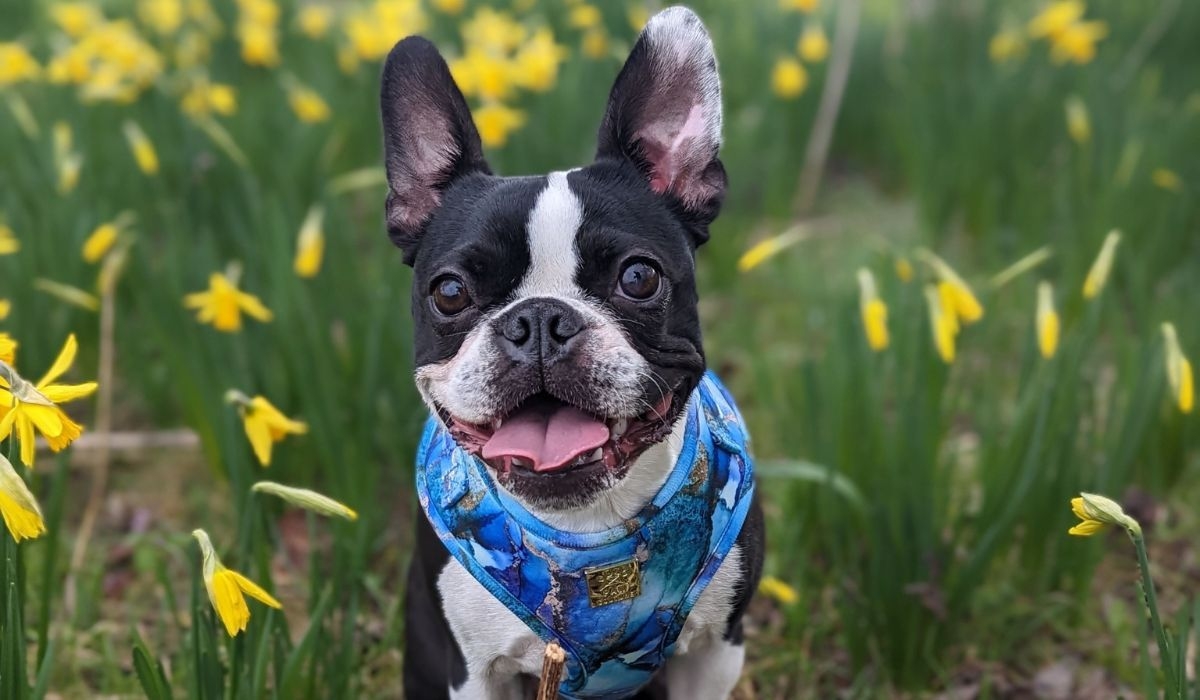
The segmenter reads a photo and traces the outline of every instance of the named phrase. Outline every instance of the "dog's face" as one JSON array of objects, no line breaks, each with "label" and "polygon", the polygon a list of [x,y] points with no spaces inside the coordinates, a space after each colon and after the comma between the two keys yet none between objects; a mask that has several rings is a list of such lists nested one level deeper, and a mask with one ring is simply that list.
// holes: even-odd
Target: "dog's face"
[{"label": "dog's face", "polygon": [[585,505],[629,475],[639,455],[669,434],[704,370],[694,275],[694,251],[706,238],[725,191],[725,173],[717,157],[721,125],[720,89],[711,41],[697,16],[678,6],[657,14],[647,25],[614,85],[601,126],[596,161],[584,168],[534,177],[496,177],[489,171],[471,115],[441,56],[429,42],[413,36],[399,43],[387,58],[381,96],[389,190],[386,213],[389,233],[415,271],[411,306],[415,323],[416,381],[424,397],[461,445],[483,459],[503,487],[536,508],[561,509]]}]

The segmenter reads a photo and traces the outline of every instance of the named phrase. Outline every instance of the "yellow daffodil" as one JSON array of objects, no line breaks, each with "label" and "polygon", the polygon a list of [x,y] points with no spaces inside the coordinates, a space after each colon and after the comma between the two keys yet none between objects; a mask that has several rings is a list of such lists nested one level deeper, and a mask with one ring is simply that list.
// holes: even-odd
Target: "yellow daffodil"
[{"label": "yellow daffodil", "polygon": [[601,59],[610,54],[610,44],[607,32],[602,27],[596,27],[588,30],[585,32],[581,42],[581,49],[583,54],[589,58],[594,59]]},{"label": "yellow daffodil", "polygon": [[1005,63],[1021,57],[1025,52],[1027,47],[1025,39],[1021,32],[1010,29],[999,31],[990,41],[988,48],[990,57],[993,62],[999,64]]},{"label": "yellow daffodil", "polygon": [[864,268],[860,268],[857,273],[857,277],[860,290],[860,311],[865,334],[870,348],[874,351],[879,352],[887,348],[889,343],[889,337],[887,323],[887,306],[878,295],[874,278],[870,271]]},{"label": "yellow daffodil", "polygon": [[265,467],[270,466],[273,444],[282,441],[288,434],[301,435],[307,433],[308,427],[306,423],[288,418],[276,408],[263,396],[256,396],[252,399],[234,389],[226,393],[226,400],[236,405],[242,417],[246,435],[260,464]]},{"label": "yellow daffodil", "polygon": [[819,7],[819,0],[779,0],[779,7],[785,11],[799,11],[805,13],[812,13]]},{"label": "yellow daffodil", "polygon": [[53,452],[61,451],[82,434],[82,427],[70,419],[57,404],[86,397],[95,391],[97,384],[93,382],[76,385],[67,385],[54,383],[73,363],[77,350],[76,336],[70,335],[57,359],[43,377],[35,384],[25,381],[9,364],[0,364],[0,412],[4,413],[0,421],[0,440],[16,435],[21,444],[21,461],[30,468],[34,466],[35,448],[35,430],[42,433]]},{"label": "yellow daffodil", "polygon": [[1091,138],[1091,125],[1088,111],[1085,103],[1076,95],[1071,95],[1065,101],[1064,108],[1068,134],[1074,142],[1080,145],[1088,143]]},{"label": "yellow daffodil", "polygon": [[1169,385],[1174,399],[1181,412],[1185,414],[1190,414],[1194,407],[1194,380],[1192,367],[1181,346],[1174,325],[1170,323],[1163,323],[1162,330],[1164,337],[1165,363]]},{"label": "yellow daffodil", "polygon": [[123,123],[123,131],[139,170],[145,175],[155,175],[159,169],[159,160],[153,144],[138,124],[130,119]]},{"label": "yellow daffodil", "polygon": [[310,4],[302,7],[297,14],[296,21],[298,27],[303,34],[312,39],[317,40],[323,38],[328,32],[333,20],[333,8],[323,4]]},{"label": "yellow daffodil", "polygon": [[271,595],[259,586],[241,574],[224,566],[215,552],[208,534],[203,529],[196,529],[192,533],[199,543],[203,559],[203,579],[211,604],[230,637],[235,636],[246,629],[250,618],[250,611],[245,599],[246,594],[274,609],[282,609],[282,605]]},{"label": "yellow daffodil", "polygon": [[1163,168],[1159,168],[1152,171],[1151,178],[1153,184],[1163,190],[1175,193],[1180,193],[1183,189],[1183,184],[1182,180],[1178,174],[1170,169]]},{"label": "yellow daffodil", "polygon": [[744,252],[737,262],[737,270],[744,273],[752,270],[786,249],[808,238],[810,231],[797,225],[779,234],[762,240],[752,246]]},{"label": "yellow daffodil", "polygon": [[104,20],[102,15],[92,2],[80,1],[78,2],[61,2],[50,5],[49,14],[53,22],[66,34],[73,39],[79,39]]},{"label": "yellow daffodil", "polygon": [[524,125],[526,117],[524,112],[499,104],[489,104],[475,110],[474,116],[479,134],[483,145],[490,147],[500,147],[506,143],[509,135]]},{"label": "yellow daffodil", "polygon": [[279,64],[280,60],[277,31],[273,26],[255,22],[243,22],[238,25],[237,32],[241,47],[241,57],[246,64],[254,66],[267,67],[273,67]]},{"label": "yellow daffodil", "polygon": [[487,102],[503,101],[511,96],[519,79],[515,70],[515,64],[483,49],[471,46],[462,56],[450,62],[451,74],[465,95],[478,97]]},{"label": "yellow daffodil", "polygon": [[354,510],[343,504],[333,499],[311,490],[286,486],[278,483],[267,481],[256,482],[252,487],[252,491],[276,496],[292,504],[322,515],[343,518],[352,521],[357,520],[358,516]]},{"label": "yellow daffodil", "polygon": [[58,189],[61,194],[66,194],[72,191],[78,183],[79,174],[82,166],[82,155],[72,152],[73,134],[70,125],[63,121],[59,121],[54,124],[52,131],[53,153],[58,172]]},{"label": "yellow daffodil", "polygon": [[1121,235],[1119,230],[1114,229],[1107,234],[1100,251],[1085,279],[1082,291],[1084,299],[1091,299],[1097,296],[1104,287],[1110,274],[1116,251]]},{"label": "yellow daffodil", "polygon": [[24,481],[4,455],[0,453],[0,515],[13,539],[18,543],[26,539],[35,539],[46,532],[44,520],[36,499],[30,491]]},{"label": "yellow daffodil", "polygon": [[99,225],[87,238],[82,249],[82,257],[88,263],[95,263],[105,256],[115,245],[125,225],[127,217],[123,216],[116,220]]},{"label": "yellow daffodil", "polygon": [[601,24],[602,20],[602,16],[600,11],[596,6],[585,3],[578,3],[571,8],[568,14],[568,25],[577,29],[587,29],[595,27]]},{"label": "yellow daffodil", "polygon": [[11,301],[4,298],[0,298],[0,321],[6,320],[11,311]]},{"label": "yellow daffodil", "polygon": [[160,35],[167,36],[174,34],[184,22],[184,8],[182,0],[139,0],[137,7],[138,16],[141,21]]},{"label": "yellow daffodil", "polygon": [[20,250],[20,243],[13,231],[7,224],[0,223],[0,256],[14,254]]},{"label": "yellow daffodil", "polygon": [[1140,524],[1133,518],[1127,515],[1118,503],[1104,496],[1084,492],[1078,497],[1071,499],[1072,512],[1082,521],[1068,530],[1069,534],[1079,536],[1090,536],[1102,531],[1105,525],[1117,525],[1126,529],[1136,536],[1141,536]]},{"label": "yellow daffodil", "polygon": [[209,287],[207,291],[192,293],[185,296],[184,303],[185,307],[196,310],[198,322],[212,324],[217,330],[225,332],[236,332],[242,329],[242,312],[262,322],[270,322],[273,318],[273,314],[257,296],[240,291],[237,285],[236,275],[227,276],[221,273],[211,273],[209,280]]},{"label": "yellow daffodil", "polygon": [[913,279],[914,274],[914,270],[912,265],[908,258],[903,256],[897,256],[894,263],[896,275],[901,282],[908,283]]},{"label": "yellow daffodil", "polygon": [[1044,358],[1049,359],[1055,355],[1059,343],[1060,329],[1060,320],[1054,305],[1052,285],[1044,281],[1038,284],[1036,314],[1036,327],[1039,351]]},{"label": "yellow daffodil", "polygon": [[313,278],[319,271],[322,263],[324,248],[324,234],[322,229],[323,209],[320,205],[314,205],[309,210],[301,226],[297,239],[297,248],[294,263],[294,270],[297,275],[303,278]]},{"label": "yellow daffodil", "polygon": [[476,47],[487,53],[496,54],[505,54],[519,47],[527,38],[527,28],[509,13],[495,10],[489,7],[481,7],[461,28],[464,45]]},{"label": "yellow daffodil", "polygon": [[556,43],[550,29],[542,28],[535,32],[528,42],[517,53],[513,59],[513,78],[521,87],[535,91],[542,92],[552,88],[557,79],[559,66],[565,59],[567,54],[566,49]]},{"label": "yellow daffodil", "polygon": [[931,331],[936,351],[945,363],[950,364],[955,360],[956,352],[955,340],[958,329],[958,325],[953,311],[945,308],[942,296],[934,286],[926,285],[925,292],[930,319]]},{"label": "yellow daffodil", "polygon": [[212,40],[205,32],[189,28],[176,39],[173,53],[176,65],[181,71],[191,71],[195,69],[201,69],[208,64],[211,56],[212,46]]},{"label": "yellow daffodil", "polygon": [[388,0],[373,2],[350,12],[343,21],[342,26],[345,37],[359,58],[366,61],[375,61],[385,57],[399,37],[419,33],[426,28],[427,18],[419,0]]},{"label": "yellow daffodil", "polygon": [[184,95],[181,101],[181,109],[187,114],[193,116],[204,116],[214,113],[224,116],[232,115],[237,108],[236,92],[231,85],[201,81],[194,84]]},{"label": "yellow daffodil", "polygon": [[939,280],[938,291],[946,301],[955,318],[956,326],[959,321],[968,324],[978,321],[984,314],[984,310],[971,288],[943,259],[926,249],[920,249],[917,254],[930,266]]},{"label": "yellow daffodil", "polygon": [[431,0],[430,4],[437,10],[442,13],[449,15],[460,15],[466,6],[466,0]]},{"label": "yellow daffodil", "polygon": [[825,60],[829,52],[829,42],[820,23],[813,22],[806,25],[797,43],[797,52],[803,60],[812,63],[819,63]]},{"label": "yellow daffodil", "polygon": [[0,42],[0,87],[4,87],[18,83],[36,79],[41,74],[41,69],[37,61],[22,44],[14,42]]},{"label": "yellow daffodil", "polygon": [[0,362],[12,365],[15,360],[15,354],[19,343],[6,333],[0,332]]},{"label": "yellow daffodil", "polygon": [[772,90],[776,96],[782,99],[793,99],[801,95],[808,86],[808,75],[806,69],[800,61],[790,56],[777,59],[772,70],[770,82]]},{"label": "yellow daffodil", "polygon": [[1048,5],[1030,21],[1027,28],[1029,35],[1033,38],[1053,38],[1059,35],[1082,17],[1085,11],[1085,4],[1080,0],[1061,0]]},{"label": "yellow daffodil", "polygon": [[765,595],[783,605],[788,606],[795,604],[799,598],[798,594],[794,587],[775,577],[771,576],[764,576],[759,583],[759,592]]},{"label": "yellow daffodil", "polygon": [[1057,63],[1063,63],[1070,61],[1081,65],[1089,63],[1096,56],[1096,44],[1108,34],[1107,24],[1099,21],[1073,23],[1056,36],[1051,39],[1051,59]]},{"label": "yellow daffodil", "polygon": [[293,111],[302,122],[309,123],[318,123],[328,120],[330,116],[330,108],[321,96],[315,91],[306,87],[296,86],[289,89],[288,100]]}]

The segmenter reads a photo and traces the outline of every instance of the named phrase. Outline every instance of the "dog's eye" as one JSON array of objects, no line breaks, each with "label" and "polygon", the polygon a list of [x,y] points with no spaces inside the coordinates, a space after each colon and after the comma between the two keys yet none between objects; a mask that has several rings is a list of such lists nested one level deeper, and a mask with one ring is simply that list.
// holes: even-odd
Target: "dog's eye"
[{"label": "dog's eye", "polygon": [[619,285],[620,291],[624,296],[637,301],[644,301],[656,296],[661,286],[661,275],[658,269],[650,263],[644,260],[634,260],[627,263],[620,272]]},{"label": "dog's eye", "polygon": [[471,305],[472,301],[465,284],[461,279],[453,275],[444,275],[434,280],[431,293],[434,305],[438,312],[446,316],[454,316],[461,312]]}]

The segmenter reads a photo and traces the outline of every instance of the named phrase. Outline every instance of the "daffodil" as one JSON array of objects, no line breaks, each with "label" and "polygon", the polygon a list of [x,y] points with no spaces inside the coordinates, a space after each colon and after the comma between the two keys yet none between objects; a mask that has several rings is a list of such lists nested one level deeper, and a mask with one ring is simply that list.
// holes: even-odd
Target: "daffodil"
[{"label": "daffodil", "polygon": [[0,88],[35,79],[40,75],[41,69],[38,63],[23,45],[15,42],[0,42]]},{"label": "daffodil", "polygon": [[971,288],[943,259],[926,249],[920,249],[918,254],[932,269],[939,280],[938,290],[947,302],[955,318],[955,324],[959,321],[968,324],[978,321],[984,315],[984,310]]},{"label": "daffodil", "polygon": [[798,601],[799,596],[795,588],[778,578],[773,576],[764,576],[759,583],[759,591],[763,594],[786,606],[794,605]]},{"label": "daffodil", "polygon": [[122,213],[111,221],[103,223],[96,227],[86,240],[81,251],[83,259],[89,263],[95,263],[105,256],[115,246],[122,235],[134,219],[134,214],[128,211]]},{"label": "daffodil", "polygon": [[273,444],[282,441],[288,434],[301,435],[307,433],[308,427],[306,423],[288,418],[274,406],[263,396],[248,397],[237,390],[230,390],[226,395],[226,400],[237,406],[242,418],[246,435],[260,464],[265,467],[270,466]]},{"label": "daffodil", "polygon": [[0,256],[14,254],[20,250],[20,242],[16,237],[12,229],[6,224],[0,222]]},{"label": "daffodil", "polygon": [[473,45],[460,57],[451,61],[449,65],[453,77],[465,95],[478,97],[489,103],[500,102],[511,97],[519,80],[514,64],[493,53]]},{"label": "daffodil", "polygon": [[1070,501],[1072,510],[1081,521],[1069,530],[1069,534],[1079,536],[1091,536],[1101,531],[1107,525],[1117,525],[1124,528],[1137,538],[1141,536],[1140,524],[1133,518],[1127,515],[1118,503],[1104,496],[1085,492]]},{"label": "daffodil", "polygon": [[1096,56],[1096,44],[1108,34],[1107,23],[1098,21],[1072,23],[1059,34],[1051,39],[1051,59],[1058,63],[1063,63],[1070,61],[1080,65],[1089,63]]},{"label": "daffodil", "polygon": [[233,87],[227,84],[211,83],[205,80],[196,83],[185,93],[181,101],[181,107],[184,112],[192,116],[204,116],[214,113],[224,116],[232,115],[237,109],[236,93]]},{"label": "daffodil", "polygon": [[276,496],[292,504],[319,514],[327,516],[340,517],[352,521],[357,520],[358,516],[354,510],[332,498],[308,489],[291,487],[268,481],[256,482],[252,487],[252,491]]},{"label": "daffodil", "polygon": [[13,539],[18,543],[25,539],[35,539],[46,532],[44,520],[36,499],[30,491],[24,481],[4,455],[0,453],[0,515]]},{"label": "daffodil", "polygon": [[0,362],[11,365],[14,363],[16,350],[20,344],[8,334],[0,331]]},{"label": "daffodil", "polygon": [[59,28],[72,39],[78,39],[105,20],[93,3],[84,1],[60,2],[52,4],[49,9],[50,17]]},{"label": "daffodil", "polygon": [[0,429],[0,440],[16,435],[21,444],[21,461],[30,468],[34,466],[35,448],[35,430],[42,433],[53,452],[61,451],[82,434],[82,427],[70,419],[57,404],[85,397],[94,392],[97,386],[95,382],[73,385],[53,383],[71,367],[77,351],[77,343],[74,335],[70,335],[52,366],[35,385],[19,376],[9,363],[0,364]]},{"label": "daffodil", "polygon": [[297,248],[294,263],[294,271],[301,278],[313,278],[319,271],[322,263],[324,248],[324,234],[322,228],[322,223],[324,211],[320,205],[314,205],[309,210],[301,226],[297,239]]},{"label": "daffodil", "polygon": [[556,82],[559,66],[565,59],[567,54],[566,49],[556,43],[550,29],[542,28],[535,32],[528,42],[517,53],[513,59],[513,70],[514,80],[527,89],[540,92],[550,89]]},{"label": "daffodil", "polygon": [[1194,409],[1194,380],[1192,367],[1181,346],[1174,325],[1170,323],[1165,323],[1161,326],[1164,337],[1165,363],[1169,386],[1176,403],[1182,413],[1187,414]]},{"label": "daffodil", "polygon": [[1155,186],[1167,191],[1175,193],[1180,193],[1183,189],[1183,182],[1179,175],[1175,172],[1166,168],[1157,168],[1151,174],[1151,180]]},{"label": "daffodil", "polygon": [[1114,229],[1107,234],[1100,251],[1085,279],[1082,291],[1084,299],[1091,299],[1097,296],[1104,287],[1110,274],[1114,259],[1116,249],[1119,243],[1121,235],[1119,230]]},{"label": "daffodil", "polygon": [[58,171],[58,189],[61,194],[68,194],[74,189],[78,182],[83,160],[81,155],[72,151],[73,133],[70,125],[63,121],[59,121],[54,124],[52,131],[52,136],[54,160]]},{"label": "daffodil", "polygon": [[5,320],[9,315],[11,311],[11,301],[4,298],[0,298],[0,321]]},{"label": "daffodil", "polygon": [[184,8],[182,0],[139,0],[137,7],[138,16],[141,21],[160,35],[167,36],[174,34],[184,22]]},{"label": "daffodil", "polygon": [[138,168],[146,175],[155,175],[159,169],[159,162],[157,154],[152,142],[138,124],[130,119],[123,124],[123,131]]},{"label": "daffodil", "polygon": [[1086,8],[1083,0],[1062,0],[1049,4],[1028,23],[1028,32],[1032,38],[1053,38],[1059,35],[1083,16]]},{"label": "daffodil", "polygon": [[812,63],[819,63],[825,60],[829,52],[829,42],[820,24],[814,22],[806,25],[797,43],[797,52],[803,60]]},{"label": "daffodil", "polygon": [[799,11],[805,13],[811,13],[815,11],[819,5],[819,0],[779,0],[779,6],[782,10],[789,11]]},{"label": "daffodil", "polygon": [[525,122],[525,116],[524,112],[499,104],[488,104],[476,110],[474,115],[478,131],[483,145],[491,147],[503,146],[511,133],[523,126]]},{"label": "daffodil", "polygon": [[195,529],[192,534],[198,542],[202,553],[203,579],[211,605],[231,638],[246,629],[250,618],[250,611],[245,599],[247,595],[274,609],[282,609],[282,604],[262,588],[241,574],[224,566],[215,551],[207,533],[201,529]]},{"label": "daffodil", "polygon": [[229,277],[221,273],[211,273],[209,280],[209,287],[207,291],[192,293],[185,296],[184,306],[197,311],[197,319],[202,323],[210,323],[218,330],[225,332],[236,332],[242,329],[242,312],[262,322],[272,321],[273,315],[257,296],[240,291],[237,285],[236,274]]},{"label": "daffodil", "polygon": [[990,39],[988,48],[991,60],[996,63],[1005,63],[1020,57],[1025,53],[1026,47],[1025,39],[1019,31],[1008,29],[999,32]]},{"label": "daffodil", "polygon": [[770,81],[772,90],[777,97],[784,99],[794,99],[804,92],[808,84],[808,74],[802,63],[793,57],[780,57],[773,67]]},{"label": "daffodil", "polygon": [[1036,327],[1039,351],[1044,358],[1049,359],[1055,355],[1059,343],[1060,329],[1060,320],[1054,305],[1053,290],[1049,282],[1042,282],[1038,284],[1036,314]]},{"label": "daffodil", "polygon": [[895,258],[894,265],[895,271],[898,278],[902,282],[907,283],[911,281],[914,275],[914,270],[912,265],[906,256],[899,256]]},{"label": "daffodil", "polygon": [[274,27],[263,23],[243,22],[238,25],[237,33],[241,46],[241,55],[244,62],[252,66],[271,67],[278,65],[280,61],[277,32]]},{"label": "daffodil", "polygon": [[1087,144],[1091,138],[1091,125],[1088,111],[1085,103],[1076,95],[1070,95],[1064,103],[1064,108],[1068,134],[1079,145]]},{"label": "daffodil", "polygon": [[808,238],[809,234],[807,229],[797,226],[789,229],[777,235],[766,238],[753,245],[742,254],[737,263],[737,269],[741,272],[747,272],[757,267],[781,252]]},{"label": "daffodil", "polygon": [[302,122],[309,123],[318,123],[328,120],[330,116],[330,108],[321,96],[315,91],[310,88],[299,86],[295,86],[288,90],[288,100],[293,111]]},{"label": "daffodil", "polygon": [[610,54],[610,43],[608,33],[601,27],[596,27],[586,31],[581,42],[581,49],[583,54],[589,58],[596,59],[600,59]]},{"label": "daffodil", "polygon": [[579,29],[587,29],[595,27],[601,23],[602,17],[600,10],[596,6],[582,2],[574,5],[570,10],[567,19],[569,26]]},{"label": "daffodil", "polygon": [[936,351],[945,363],[950,364],[955,360],[956,352],[955,340],[958,329],[958,324],[952,309],[947,309],[937,288],[931,285],[926,285],[925,292],[930,319],[931,331]]},{"label": "daffodil", "polygon": [[521,45],[527,37],[527,28],[509,13],[495,10],[489,7],[480,7],[461,28],[464,45],[476,47],[487,53],[502,54],[512,51]]},{"label": "daffodil", "polygon": [[430,4],[438,11],[450,15],[459,15],[465,8],[466,4],[466,0],[431,0]]},{"label": "daffodil", "polygon": [[310,4],[302,7],[297,14],[296,22],[301,32],[311,39],[317,40],[323,38],[327,33],[333,21],[333,8],[323,4]]},{"label": "daffodil", "polygon": [[870,271],[864,268],[860,268],[857,273],[857,277],[860,290],[860,312],[865,334],[869,345],[872,350],[879,352],[887,348],[889,343],[889,337],[887,323],[887,306],[878,295],[874,278]]}]

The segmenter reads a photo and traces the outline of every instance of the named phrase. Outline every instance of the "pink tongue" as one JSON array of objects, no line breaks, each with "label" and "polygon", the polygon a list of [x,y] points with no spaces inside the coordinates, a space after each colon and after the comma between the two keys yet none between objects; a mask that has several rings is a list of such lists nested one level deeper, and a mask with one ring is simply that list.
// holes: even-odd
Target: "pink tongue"
[{"label": "pink tongue", "polygon": [[570,405],[547,401],[533,403],[510,415],[483,446],[481,454],[486,461],[501,458],[520,458],[531,463],[535,472],[549,472],[564,468],[577,458],[605,444],[611,435],[605,423]]}]

